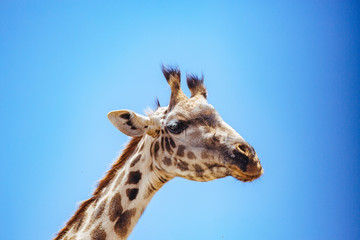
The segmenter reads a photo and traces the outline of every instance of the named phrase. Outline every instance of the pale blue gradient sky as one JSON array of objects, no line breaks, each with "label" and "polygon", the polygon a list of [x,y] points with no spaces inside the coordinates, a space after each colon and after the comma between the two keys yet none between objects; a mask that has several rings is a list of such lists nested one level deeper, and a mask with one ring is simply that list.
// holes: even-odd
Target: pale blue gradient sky
[{"label": "pale blue gradient sky", "polygon": [[0,6],[0,106],[1,110],[0,139],[0,190],[0,239],[50,239],[62,226],[76,209],[77,203],[88,198],[127,140],[106,118],[107,111],[125,108],[140,113],[158,97],[164,106],[168,103],[170,91],[160,71],[160,63],[178,64],[183,72],[204,73],[210,103],[214,105],[224,119],[244,137],[257,151],[265,170],[263,177],[252,183],[244,183],[228,178],[205,183],[176,179],[165,185],[154,197],[129,239],[360,239],[359,164],[359,68],[359,4],[354,1],[181,1],[170,3],[166,1],[111,1],[103,2],[81,1],[1,1]]}]

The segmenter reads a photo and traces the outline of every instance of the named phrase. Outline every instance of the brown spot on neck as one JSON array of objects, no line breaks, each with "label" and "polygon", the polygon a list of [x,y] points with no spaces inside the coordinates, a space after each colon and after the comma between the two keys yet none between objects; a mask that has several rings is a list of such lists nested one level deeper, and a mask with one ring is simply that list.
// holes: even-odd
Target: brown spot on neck
[{"label": "brown spot on neck", "polygon": [[109,218],[111,222],[115,221],[118,216],[123,212],[123,209],[121,205],[121,196],[118,192],[111,200],[109,206]]},{"label": "brown spot on neck", "polygon": [[119,217],[114,227],[115,232],[121,237],[123,238],[128,235],[130,224],[131,226],[131,220],[132,218],[135,214],[136,213],[136,209],[129,209],[131,210],[127,210],[119,215],[118,217]]},{"label": "brown spot on neck", "polygon": [[91,240],[106,240],[106,233],[100,224],[91,232],[90,236],[91,234]]},{"label": "brown spot on neck", "polygon": [[142,176],[141,172],[139,170],[137,171],[133,171],[129,173],[128,179],[126,183],[127,184],[135,184],[139,183],[140,179],[141,181],[141,176]]},{"label": "brown spot on neck", "polygon": [[130,188],[132,189],[128,189],[127,188],[126,193],[130,201],[134,200],[134,198],[135,200],[139,191],[139,189],[137,188]]}]

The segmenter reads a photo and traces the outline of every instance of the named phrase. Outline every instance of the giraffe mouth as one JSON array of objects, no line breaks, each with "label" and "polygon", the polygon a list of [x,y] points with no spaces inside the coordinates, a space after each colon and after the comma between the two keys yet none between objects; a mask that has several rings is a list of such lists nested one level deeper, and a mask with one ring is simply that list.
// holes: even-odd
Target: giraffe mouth
[{"label": "giraffe mouth", "polygon": [[243,182],[250,182],[255,180],[259,178],[263,173],[263,169],[261,169],[261,170],[258,174],[252,175],[250,175],[242,173],[232,173],[231,175],[235,178]]},{"label": "giraffe mouth", "polygon": [[243,182],[250,182],[255,180],[259,178],[263,173],[264,172],[262,167],[260,166],[259,170],[255,172],[250,173],[240,170],[236,167],[231,169],[230,174],[233,177]]}]

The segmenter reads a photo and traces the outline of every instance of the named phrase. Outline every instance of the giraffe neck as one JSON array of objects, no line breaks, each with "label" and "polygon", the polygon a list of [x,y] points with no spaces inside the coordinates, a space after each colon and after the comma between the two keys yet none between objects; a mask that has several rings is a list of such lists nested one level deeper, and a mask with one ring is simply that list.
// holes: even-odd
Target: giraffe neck
[{"label": "giraffe neck", "polygon": [[151,137],[145,136],[139,143],[135,150],[127,160],[123,166],[118,170],[113,178],[106,187],[104,187],[97,197],[95,201],[90,204],[83,215],[81,220],[74,224],[70,230],[64,237],[69,236],[76,236],[75,239],[126,239],[131,232],[153,196],[171,177],[167,176],[153,164],[152,154],[150,154],[151,141]]}]

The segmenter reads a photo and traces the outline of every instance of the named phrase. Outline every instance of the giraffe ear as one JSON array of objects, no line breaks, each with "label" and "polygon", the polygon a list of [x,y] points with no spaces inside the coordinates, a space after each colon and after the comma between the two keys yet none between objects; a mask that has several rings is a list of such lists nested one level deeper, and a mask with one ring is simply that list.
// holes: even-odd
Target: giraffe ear
[{"label": "giraffe ear", "polygon": [[128,136],[134,137],[137,136],[141,136],[148,132],[148,131],[150,127],[150,120],[148,117],[137,114],[135,112],[128,110],[115,110],[117,111],[112,111],[107,114],[107,116],[112,124],[123,133]]}]

